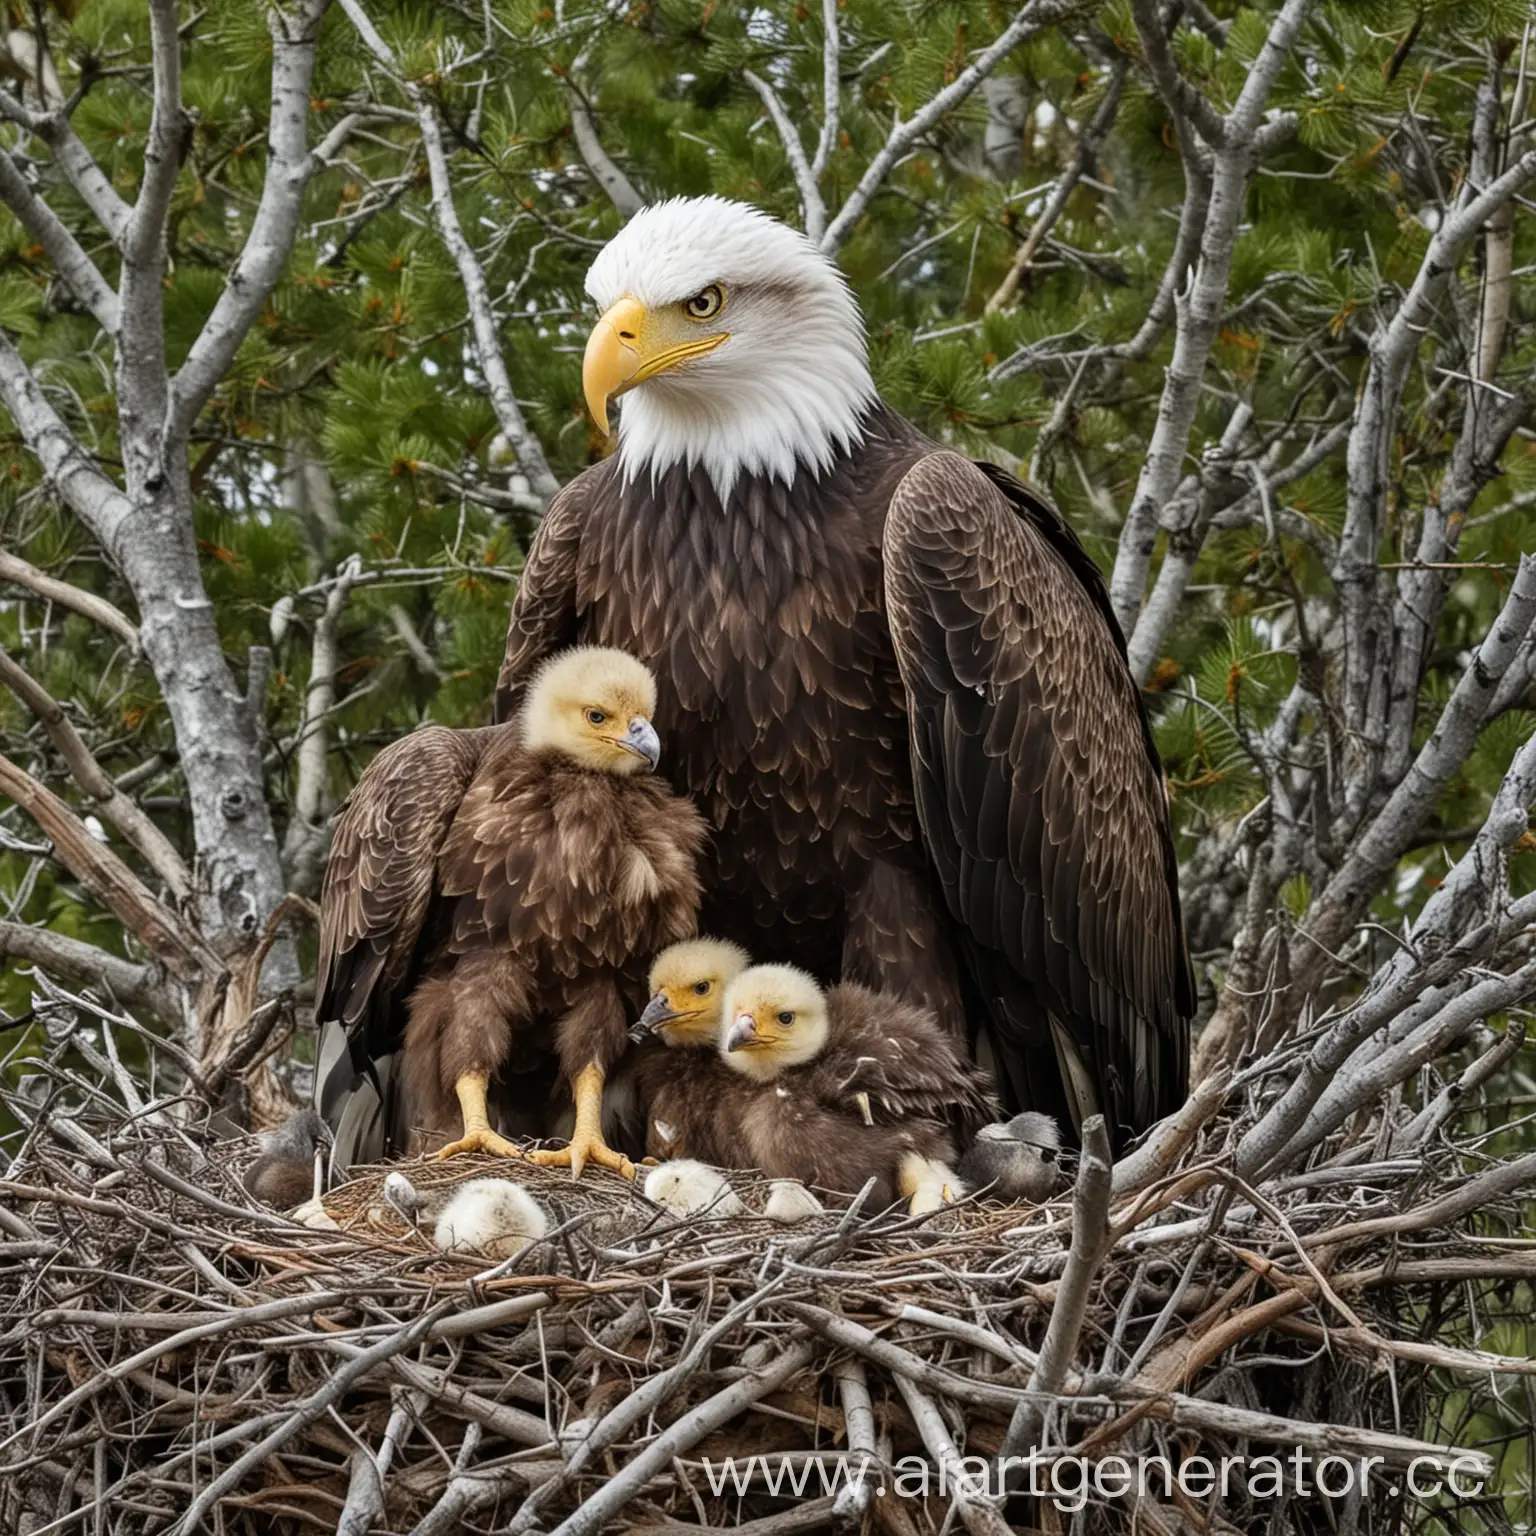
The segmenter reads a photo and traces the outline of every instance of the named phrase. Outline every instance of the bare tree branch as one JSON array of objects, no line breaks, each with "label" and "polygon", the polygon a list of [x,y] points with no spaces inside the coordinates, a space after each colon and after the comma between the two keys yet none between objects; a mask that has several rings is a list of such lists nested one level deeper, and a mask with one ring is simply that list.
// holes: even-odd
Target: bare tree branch
[{"label": "bare tree branch", "polygon": [[332,140],[313,156],[308,149],[308,115],[317,37],[329,0],[307,0],[291,14],[275,3],[267,9],[273,48],[268,158],[260,200],[243,248],[212,311],[172,382],[167,432],[178,437],[186,433],[224,375],[288,261],[298,228],[303,196],[311,178],[340,145]]},{"label": "bare tree branch", "polygon": [[76,299],[88,309],[108,335],[116,334],[118,326],[118,299],[94,263],[48,205],[29,186],[9,154],[0,150],[0,198],[22,225],[45,250]]},{"label": "bare tree branch", "polygon": [[[840,108],[840,45],[838,0],[823,0],[823,116],[816,149],[811,162],[811,179],[818,184],[838,144]],[[819,240],[819,235],[811,237]]]},{"label": "bare tree branch", "polygon": [[137,629],[124,613],[105,599],[45,573],[16,555],[0,549],[0,582],[7,582],[32,592],[39,597],[86,617],[118,636],[133,653],[138,651],[140,643]]},{"label": "bare tree branch", "polygon": [[[1156,543],[1159,512],[1177,488],[1211,350],[1220,327],[1249,178],[1258,157],[1254,134],[1271,89],[1304,20],[1310,0],[1285,0],[1231,114],[1224,120],[1198,265],[1187,296],[1175,295],[1177,322],[1174,349],[1154,431],[1121,536],[1110,587],[1115,614],[1132,643],[1147,572]],[[1169,102],[1170,111],[1181,112],[1177,102]]]},{"label": "bare tree branch", "polygon": [[820,243],[826,227],[826,208],[818,187],[818,178],[806,156],[799,132],[789,117],[777,94],[770,85],[751,70],[743,70],[743,78],[759,95],[780,137],[800,194],[805,232],[809,239]]},{"label": "bare tree branch", "polygon": [[442,133],[434,105],[414,82],[401,79],[392,53],[358,0],[339,0],[371,54],[397,79],[416,113],[427,158],[432,190],[432,204],[440,231],[464,283],[476,353],[500,430],[536,493],[547,502],[560,489],[536,437],[528,427],[513,390],[496,333],[496,323],[483,267],[465,236],[456,211]]},{"label": "bare tree branch", "polygon": [[132,511],[132,503],[91,460],[53,408],[9,339],[0,333],[0,397],[27,444],[39,460],[45,474],[97,539],[111,550],[121,527]]},{"label": "bare tree branch", "polygon": [[53,844],[61,861],[96,900],[108,909],[179,979],[188,982],[219,972],[221,966],[198,937],[187,929],[178,916],[160,903],[116,854],[93,838],[64,802],[8,759],[0,755],[0,790],[11,797],[41,828]]},{"label": "bare tree branch", "polygon": [[359,556],[353,555],[339,569],[314,630],[309,683],[298,733],[297,772],[291,819],[282,852],[293,889],[309,891],[317,882],[328,844],[326,791],[328,774],[328,719],[334,707],[336,674],[341,661],[337,633],[342,612],[362,567]]},{"label": "bare tree branch", "polygon": [[1461,677],[1436,726],[1407,773],[1313,905],[1306,930],[1312,942],[1327,950],[1336,946],[1434,808],[1445,786],[1469,756],[1500,682],[1536,624],[1536,555],[1523,556],[1503,609]]},{"label": "bare tree branch", "polygon": [[[1491,381],[1497,372],[1510,316],[1513,291],[1514,207],[1512,199],[1493,213],[1485,228],[1482,290],[1478,326],[1478,350],[1473,374],[1477,379]],[[1504,145],[1498,141],[1496,133],[1490,133],[1491,145],[1476,146],[1482,165],[1474,165],[1473,176],[1480,185],[1491,181],[1502,168]],[[1528,80],[1522,72],[1510,108],[1509,123],[1513,127],[1523,120],[1528,93]],[[1497,121],[1502,73],[1496,50],[1490,59],[1489,74],[1493,97],[1493,128]]]},{"label": "bare tree branch", "polygon": [[117,827],[162,880],[178,905],[190,898],[192,885],[190,873],[176,850],[139,806],[112,781],[86,746],[58,704],[10,655],[0,648],[0,681],[39,719],[81,789],[92,798],[104,817]]},{"label": "bare tree branch", "polygon": [[[1512,435],[1530,414],[1536,381],[1526,380],[1524,392],[1491,407],[1476,388],[1467,389],[1462,430],[1455,443],[1438,495],[1424,509],[1414,562],[1398,574],[1393,613],[1393,651],[1387,668],[1386,716],[1381,743],[1379,778],[1384,787],[1395,786],[1401,779],[1411,758],[1418,692],[1428,652],[1455,572],[1442,568],[1454,558],[1464,520],[1481,489],[1498,473],[1498,463]],[[1378,734],[1373,730],[1368,733],[1374,745]]]},{"label": "bare tree branch", "polygon": [[824,233],[819,246],[830,255],[844,243],[901,156],[945,115],[959,106],[1016,46],[1052,23],[1060,20],[1082,8],[1082,0],[1029,0],[995,41],[907,121],[897,119],[886,141]]},{"label": "bare tree branch", "polygon": [[1174,120],[1176,132],[1182,132],[1184,123],[1192,125],[1211,149],[1218,151],[1226,147],[1228,140],[1228,124],[1198,89],[1183,77],[1171,52],[1163,18],[1156,0],[1133,0],[1132,13],[1148,70],[1158,91]]},{"label": "bare tree branch", "polygon": [[1127,69],[1126,61],[1119,59],[1112,68],[1103,100],[1078,141],[1071,160],[1058,177],[1043,209],[1028,232],[1003,280],[985,304],[985,313],[995,313],[1013,298],[1041,243],[1060,217],[1071,195],[1096,159],[1099,148],[1114,122],[1120,106]]},{"label": "bare tree branch", "polygon": [[70,184],[96,217],[115,245],[121,246],[131,218],[131,209],[119,196],[97,162],[75,133],[67,113],[67,105],[44,114],[36,114],[8,94],[0,91],[0,115],[16,123],[48,145],[58,166]]},{"label": "bare tree branch", "polygon": [[[1164,642],[1175,621],[1209,532],[1225,514],[1228,526],[1241,526],[1283,487],[1305,477],[1337,451],[1347,438],[1350,423],[1341,421],[1283,467],[1269,475],[1258,463],[1248,463],[1250,476],[1261,483],[1224,508],[1205,481],[1212,464],[1202,464],[1200,489],[1188,500],[1194,502],[1188,517],[1168,531],[1167,548],[1154,585],[1141,613],[1129,649],[1133,674],[1144,680],[1161,653]],[[1234,443],[1224,457],[1229,466],[1238,446]],[[1221,462],[1222,455],[1212,455],[1212,463]]]},{"label": "bare tree branch", "polygon": [[1045,1425],[1045,1399],[1062,1392],[1076,1353],[1093,1283],[1110,1243],[1109,1210],[1113,1179],[1111,1150],[1103,1117],[1096,1115],[1085,1120],[1081,1128],[1082,1147],[1074,1196],[1071,1245],[1065,1270],[1059,1282],[1046,1333],[1027,1385],[1033,1396],[1017,1404],[1001,1449],[1003,1458],[1020,1455],[1040,1444]]},{"label": "bare tree branch", "polygon": [[88,943],[52,931],[41,926],[0,920],[0,958],[24,961],[77,985],[104,989],[122,1004],[145,1009],[166,1021],[178,1021],[181,1011],[176,997],[156,967],[130,962]]},{"label": "bare tree branch", "polygon": [[645,206],[645,200],[625,174],[603,148],[590,104],[580,88],[568,78],[565,82],[570,109],[573,136],[579,153],[588,170],[621,215],[627,220]]},{"label": "bare tree branch", "polygon": [[1530,150],[1481,193],[1466,188],[1462,204],[1437,228],[1411,287],[1389,322],[1378,328],[1371,341],[1370,363],[1360,393],[1346,455],[1348,482],[1346,518],[1332,575],[1342,603],[1345,671],[1342,703],[1347,727],[1364,732],[1373,686],[1385,693],[1385,680],[1376,665],[1389,617],[1377,593],[1376,564],[1395,421],[1410,363],[1433,316],[1433,308],[1467,246],[1489,217],[1536,178],[1536,150]]},{"label": "bare tree branch", "polygon": [[191,123],[181,101],[180,41],[175,0],[149,0],[153,66],[153,102],[142,183],[124,238],[119,296],[121,320],[117,351],[118,406],[127,486],[130,496],[159,491],[166,477],[166,452],[161,436],[165,426],[168,392],[164,330],[164,284],[166,257],[166,222]]}]

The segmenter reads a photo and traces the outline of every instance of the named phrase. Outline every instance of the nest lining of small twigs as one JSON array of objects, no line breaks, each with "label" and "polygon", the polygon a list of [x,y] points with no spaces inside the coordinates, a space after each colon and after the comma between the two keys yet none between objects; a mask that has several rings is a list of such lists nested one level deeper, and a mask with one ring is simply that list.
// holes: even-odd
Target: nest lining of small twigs
[{"label": "nest lining of small twigs", "polygon": [[[1038,1410],[1033,1439],[1057,1450],[1203,1452],[1274,1449],[1306,1432],[1352,1453],[1409,1456],[1435,1336],[1536,1268],[1529,1254],[1480,1236],[1466,1216],[1428,1228],[1410,1219],[1455,1188],[1455,1158],[1340,1168],[1336,1181],[1276,1180],[1240,1230],[1205,1242],[1211,1178],[1230,1128],[1214,1122],[1169,1175],[1113,1207],[1122,1231],[1097,1270],[1069,1373],[1050,1396],[1029,1394],[1068,1273],[1075,1218],[1072,1195],[1040,1209],[970,1201],[926,1219],[833,1210],[789,1229],[760,1217],[675,1219],[617,1177],[470,1158],[405,1165],[421,1192],[488,1174],[517,1177],[549,1212],[551,1235],[504,1263],[440,1252],[382,1197],[387,1168],[367,1168],[325,1197],[341,1231],[311,1231],[253,1205],[238,1181],[249,1152],[161,1114],[94,1118],[53,1109],[39,1115],[24,1153],[0,1184],[0,1431],[0,1528],[159,1533],[555,1531],[656,1527],[672,1536],[754,1521],[759,1536],[836,1525],[921,1536],[958,1517],[969,1531],[1002,1531],[1004,1510],[983,1501],[857,1499],[710,1493],[702,1464],[734,1454],[784,1462],[997,1456],[1023,1404]],[[1274,1510],[1238,1502],[1218,1512],[1147,1499],[1089,1507],[1082,1530],[1258,1529]],[[1304,1408],[1294,1382],[1322,1352],[1328,1387]],[[1050,1508],[1011,1503],[1007,1514],[1066,1531]],[[743,1176],[738,1193],[760,1211],[762,1182]]]}]

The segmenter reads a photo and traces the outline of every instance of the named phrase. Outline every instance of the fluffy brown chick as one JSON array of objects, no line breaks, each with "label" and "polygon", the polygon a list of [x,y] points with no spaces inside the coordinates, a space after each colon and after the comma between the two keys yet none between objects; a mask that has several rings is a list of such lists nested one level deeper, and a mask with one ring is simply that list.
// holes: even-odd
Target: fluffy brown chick
[{"label": "fluffy brown chick", "polygon": [[311,1108],[296,1111],[280,1128],[262,1134],[258,1139],[259,1154],[245,1172],[242,1182],[249,1193],[263,1204],[280,1211],[292,1210],[318,1194],[317,1154],[331,1146],[331,1132],[321,1117]]},{"label": "fluffy brown chick", "polygon": [[751,1097],[749,1086],[719,1058],[718,1048],[726,989],[749,964],[748,955],[739,945],[707,937],[681,941],[656,955],[649,974],[650,1000],[630,1034],[641,1044],[635,1062],[635,1083],[646,1118],[646,1152],[660,1159],[690,1159],[719,1166],[742,1166],[741,1146],[732,1134],[733,1118]]},{"label": "fluffy brown chick", "polygon": [[602,1131],[602,1085],[628,1047],[626,1021],[640,981],[634,959],[694,929],[699,897],[695,860],[706,834],[697,812],[651,774],[661,747],[650,717],[656,702],[655,679],[644,665],[622,651],[584,646],[552,658],[535,677],[514,732],[487,749],[463,795],[435,862],[446,950],[412,996],[405,1038],[404,1083],[418,1122],[435,1128],[451,1115],[449,1094],[457,1096],[464,1132],[439,1154],[478,1150],[506,1156],[525,1155],[490,1126],[486,1091],[519,1042],[536,1051],[552,1043],[575,1102],[575,1122],[568,1148],[525,1154],[535,1161],[580,1169],[592,1161],[632,1177],[634,1165],[607,1144]]},{"label": "fluffy brown chick", "polygon": [[974,1104],[971,1112],[986,1120],[992,1107],[973,1064],[958,1056],[934,1016],[890,996],[847,984],[826,991],[808,974],[788,965],[750,967],[737,977],[726,994],[721,1053],[728,1066],[759,1086],[741,1122],[741,1137],[753,1164],[773,1178],[791,1178],[843,1193],[855,1193],[869,1178],[875,1179],[874,1206],[891,1203],[897,1192],[909,1199],[914,1214],[931,1209],[962,1189],[950,1168],[956,1147],[946,1118],[955,1104]]}]

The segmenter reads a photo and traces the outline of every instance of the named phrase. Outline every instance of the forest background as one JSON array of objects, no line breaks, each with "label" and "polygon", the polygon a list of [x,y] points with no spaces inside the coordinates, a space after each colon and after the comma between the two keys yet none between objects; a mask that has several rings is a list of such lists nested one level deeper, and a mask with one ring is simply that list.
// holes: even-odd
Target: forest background
[{"label": "forest background", "polygon": [[[642,201],[707,191],[751,201],[804,228],[842,265],[865,310],[880,390],[938,440],[1027,474],[1054,496],[1108,577],[1168,776],[1205,1029],[1198,1065],[1275,1044],[1456,913],[1527,911],[1535,884],[1536,498],[1530,14],[1521,0],[1031,1],[1019,8],[987,3],[456,0],[434,4],[10,0],[0,106],[0,796],[0,1012],[26,1022],[5,1036],[13,1085],[35,1052],[69,1053],[68,999],[88,990],[179,1047],[238,1121],[268,1121],[305,1088],[316,896],[331,814],[376,750],[422,722],[485,722],[523,551],[554,489],[608,451],[581,403],[580,356],[592,315],[581,281],[592,255]],[[1492,988],[1446,1043],[1476,1055],[1536,988],[1529,915],[1476,952]],[[1536,1060],[1515,1042],[1490,1090],[1490,1147],[1528,1146]]]}]

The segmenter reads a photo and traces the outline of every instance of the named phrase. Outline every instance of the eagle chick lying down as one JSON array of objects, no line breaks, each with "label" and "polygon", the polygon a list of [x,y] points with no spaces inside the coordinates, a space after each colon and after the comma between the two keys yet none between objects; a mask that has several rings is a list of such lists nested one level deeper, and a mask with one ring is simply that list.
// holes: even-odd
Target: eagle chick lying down
[{"label": "eagle chick lying down", "polygon": [[695,931],[700,889],[695,865],[707,834],[699,814],[652,773],[659,759],[653,676],[643,664],[616,649],[583,647],[553,656],[535,676],[516,720],[484,730],[421,729],[381,752],[361,778],[338,822],[323,892],[317,1016],[342,1021],[357,1070],[402,1047],[407,1120],[420,1136],[457,1135],[439,1155],[475,1150],[508,1156],[526,1155],[491,1127],[486,1098],[497,1079],[505,1101],[520,1074],[553,1051],[574,1095],[577,1117],[569,1149],[525,1154],[538,1162],[569,1164],[577,1175],[589,1160],[633,1177],[633,1165],[604,1141],[600,1119],[603,1082],[628,1045],[627,1022],[645,996],[645,957]]},{"label": "eagle chick lying down", "polygon": [[914,1215],[930,1212],[963,1189],[952,1169],[956,1150],[994,1117],[995,1104],[984,1072],[960,1053],[933,1015],[896,997],[846,982],[825,992],[809,974],[787,965],[758,965],[740,972],[725,993],[720,1051],[725,1063],[756,1087],[736,1131],[747,1162],[771,1176],[854,1195],[869,1178],[876,1182],[869,1209],[882,1209],[901,1194]]}]

